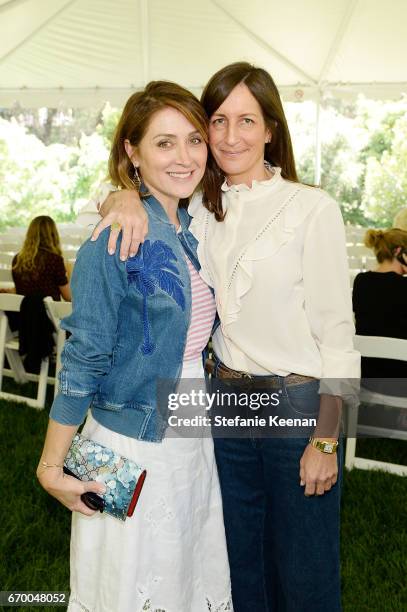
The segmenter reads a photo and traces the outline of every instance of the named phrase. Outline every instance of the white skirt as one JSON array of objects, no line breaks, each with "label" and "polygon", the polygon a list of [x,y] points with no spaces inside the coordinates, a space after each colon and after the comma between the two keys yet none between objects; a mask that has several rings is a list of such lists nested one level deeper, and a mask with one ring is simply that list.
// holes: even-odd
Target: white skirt
[{"label": "white skirt", "polygon": [[[71,595],[67,612],[232,612],[230,581],[219,483],[211,438],[166,438],[160,443],[143,442],[114,432],[101,425],[89,414],[83,432],[87,436],[137,462],[147,470],[147,477],[133,516],[122,522],[105,514],[97,513],[90,517],[74,511],[72,520],[70,570]],[[200,362],[184,362],[182,378],[203,378],[202,366]]]}]

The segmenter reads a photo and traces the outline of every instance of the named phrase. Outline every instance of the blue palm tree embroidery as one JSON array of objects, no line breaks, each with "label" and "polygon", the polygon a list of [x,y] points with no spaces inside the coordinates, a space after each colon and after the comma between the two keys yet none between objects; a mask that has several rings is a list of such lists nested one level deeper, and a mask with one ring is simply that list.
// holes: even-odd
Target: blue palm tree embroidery
[{"label": "blue palm tree embroidery", "polygon": [[126,269],[129,283],[134,283],[141,294],[143,299],[143,342],[141,348],[142,354],[151,354],[156,346],[151,337],[151,330],[148,317],[147,302],[147,297],[153,295],[158,287],[172,297],[181,309],[185,311],[185,298],[182,288],[184,284],[180,278],[178,269],[173,263],[177,258],[170,247],[164,242],[160,240],[151,243],[150,240],[146,240],[140,247],[136,256],[128,259],[126,263]]}]

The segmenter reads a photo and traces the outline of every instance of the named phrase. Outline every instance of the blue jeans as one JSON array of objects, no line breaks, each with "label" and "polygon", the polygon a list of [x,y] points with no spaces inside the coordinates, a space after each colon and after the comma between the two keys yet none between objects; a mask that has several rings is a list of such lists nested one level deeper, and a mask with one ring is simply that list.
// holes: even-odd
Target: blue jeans
[{"label": "blue jeans", "polygon": [[[324,612],[337,612],[341,610],[340,595],[339,533],[340,521],[340,496],[342,461],[342,452],[338,450],[339,475],[337,484],[322,496],[305,497],[299,478],[299,462],[309,439],[302,437],[258,437],[254,431],[245,438],[214,438],[215,451],[222,493],[224,517],[231,574],[233,603],[235,612]],[[318,381],[292,386],[285,386],[283,377],[278,377],[281,384],[282,412],[297,416],[306,412],[310,406],[319,405]]]}]

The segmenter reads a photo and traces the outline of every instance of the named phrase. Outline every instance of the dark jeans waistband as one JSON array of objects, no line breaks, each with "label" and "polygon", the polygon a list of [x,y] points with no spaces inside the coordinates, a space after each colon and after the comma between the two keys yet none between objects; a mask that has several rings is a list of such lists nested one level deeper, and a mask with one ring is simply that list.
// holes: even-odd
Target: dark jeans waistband
[{"label": "dark jeans waistband", "polygon": [[232,369],[227,366],[214,354],[212,359],[208,358],[205,363],[205,370],[215,378],[231,380],[239,380],[244,381],[247,383],[256,383],[274,388],[281,386],[282,381],[287,386],[302,384],[317,380],[313,377],[300,375],[298,374],[292,373],[286,376],[282,376],[274,374],[262,375],[254,375],[247,372]]}]

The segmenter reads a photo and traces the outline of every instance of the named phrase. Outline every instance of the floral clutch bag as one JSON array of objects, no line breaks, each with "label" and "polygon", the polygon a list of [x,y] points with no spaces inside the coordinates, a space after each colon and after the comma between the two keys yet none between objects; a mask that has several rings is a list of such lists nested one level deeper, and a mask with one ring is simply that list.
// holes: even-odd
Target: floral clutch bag
[{"label": "floral clutch bag", "polygon": [[143,486],[147,471],[133,461],[120,455],[111,449],[84,437],[76,433],[64,462],[64,472],[83,481],[93,480],[102,483],[106,487],[106,491],[102,496],[94,493],[85,493],[81,497],[85,504],[92,509],[107,513],[123,521],[132,516]]}]

